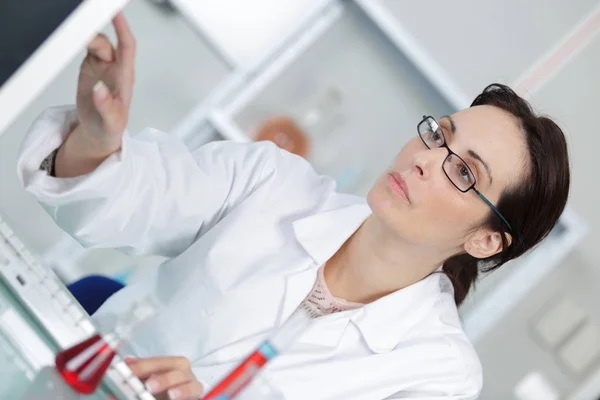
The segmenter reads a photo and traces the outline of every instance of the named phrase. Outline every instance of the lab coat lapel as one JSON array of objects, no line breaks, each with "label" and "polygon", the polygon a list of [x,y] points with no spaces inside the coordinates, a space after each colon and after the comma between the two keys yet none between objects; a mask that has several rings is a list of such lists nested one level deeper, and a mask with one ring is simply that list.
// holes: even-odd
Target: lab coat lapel
[{"label": "lab coat lapel", "polygon": [[[318,268],[334,255],[342,245],[358,228],[370,214],[371,210],[363,200],[352,196],[343,197],[344,203],[327,211],[297,220],[293,223],[293,228],[299,243],[313,260],[304,270],[289,275],[286,280],[286,290],[279,324],[281,325],[307,296],[312,289],[316,280]],[[329,345],[338,341],[344,326],[348,323],[351,313],[344,312],[336,315],[322,317],[306,334],[302,341]]]},{"label": "lab coat lapel", "polygon": [[360,310],[350,310],[323,316],[316,319],[299,340],[300,342],[308,344],[314,344],[322,346],[336,347],[338,345],[343,334],[352,317],[360,313]]},{"label": "lab coat lapel", "polygon": [[293,228],[298,241],[315,262],[318,266],[322,265],[334,255],[342,245],[360,226],[371,213],[369,206],[363,201],[359,203],[355,200],[353,204],[346,204],[334,209],[317,214],[298,220],[293,223]]},{"label": "lab coat lapel", "polygon": [[302,271],[291,274],[286,279],[285,295],[282,308],[281,314],[278,325],[282,325],[299,305],[307,296],[313,287],[317,276],[318,266],[312,266]]},{"label": "lab coat lapel", "polygon": [[405,334],[417,324],[421,319],[425,317],[439,299],[447,277],[439,273],[434,273],[419,282],[397,291],[363,307],[360,313],[356,314],[352,319],[359,329],[369,348],[376,353],[389,352],[395,348]]}]

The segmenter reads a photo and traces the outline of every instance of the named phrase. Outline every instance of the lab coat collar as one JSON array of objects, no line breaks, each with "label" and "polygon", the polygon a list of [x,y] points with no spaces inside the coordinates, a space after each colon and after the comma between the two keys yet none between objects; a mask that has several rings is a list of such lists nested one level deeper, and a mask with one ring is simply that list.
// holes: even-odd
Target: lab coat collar
[{"label": "lab coat collar", "polygon": [[[279,326],[289,317],[310,292],[316,280],[318,268],[334,255],[342,245],[359,227],[371,213],[370,208],[363,199],[357,197],[342,195],[335,208],[294,221],[293,226],[294,232],[298,241],[314,262],[301,271],[290,274],[286,280],[285,296],[279,321]],[[327,335],[322,330],[321,334],[314,335],[307,331],[306,340],[313,341],[310,337],[324,344],[335,344],[341,334],[344,317],[346,325],[350,317],[345,313],[341,316],[326,316],[325,321],[336,326],[341,329],[327,329]],[[312,328],[310,332],[315,332]]]},{"label": "lab coat collar", "polygon": [[405,288],[399,290],[364,306],[360,312],[351,319],[357,326],[370,349],[377,353],[389,352],[394,349],[406,333],[410,331],[416,324],[428,314],[439,299],[441,294],[440,285],[445,276],[439,273],[435,273],[420,281]]},{"label": "lab coat collar", "polygon": [[300,342],[333,347],[337,346],[348,324],[352,322],[357,327],[370,350],[376,353],[385,353],[394,349],[402,339],[421,319],[426,317],[440,296],[440,281],[444,276],[436,273],[410,286],[395,292],[361,308],[328,315],[317,318],[301,338]]},{"label": "lab coat collar", "polygon": [[348,238],[354,233],[372,212],[364,200],[358,203],[348,204],[341,207],[310,216],[296,221],[293,224],[294,231],[299,242],[312,258],[318,266],[322,265],[334,255]]},{"label": "lab coat collar", "polygon": [[[349,320],[357,326],[370,349],[377,353],[391,351],[408,331],[423,318],[440,297],[443,274],[435,273],[408,287],[399,290],[361,308],[319,318],[315,324],[306,333],[300,341],[333,346],[337,345]],[[315,262],[314,267],[292,275],[287,279],[286,298],[284,304],[283,316],[288,317],[310,291],[316,279],[317,269],[333,256],[342,245],[360,226],[372,212],[364,201],[359,203],[350,204],[328,211],[298,220],[293,223],[294,230],[299,242]]]}]

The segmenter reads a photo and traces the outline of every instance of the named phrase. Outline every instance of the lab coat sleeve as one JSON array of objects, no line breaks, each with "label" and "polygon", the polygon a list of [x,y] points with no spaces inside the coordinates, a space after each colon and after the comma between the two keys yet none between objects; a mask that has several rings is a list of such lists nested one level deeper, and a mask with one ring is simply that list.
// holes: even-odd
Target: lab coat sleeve
[{"label": "lab coat sleeve", "polygon": [[226,141],[210,143],[191,153],[180,140],[156,130],[147,129],[135,137],[125,133],[120,151],[112,155],[90,174],[72,178],[53,178],[39,168],[41,161],[63,142],[77,118],[74,107],[57,107],[45,111],[33,124],[22,144],[17,166],[17,174],[25,189],[35,197],[60,227],[86,247],[118,248],[129,254],[142,255],[152,254],[173,257],[180,253],[261,185],[261,172],[267,154],[273,151],[264,143],[243,144]]}]

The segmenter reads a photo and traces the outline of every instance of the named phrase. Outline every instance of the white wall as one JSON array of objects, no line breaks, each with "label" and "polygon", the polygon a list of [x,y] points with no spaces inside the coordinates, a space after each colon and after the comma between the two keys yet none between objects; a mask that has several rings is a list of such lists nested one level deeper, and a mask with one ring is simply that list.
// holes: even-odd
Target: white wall
[{"label": "white wall", "polygon": [[565,130],[569,140],[572,168],[572,185],[570,201],[573,207],[591,225],[591,232],[580,247],[580,251],[583,257],[600,267],[600,210],[600,177],[598,161],[600,146],[600,134],[595,125],[600,107],[600,40],[600,36],[596,35],[595,40],[588,45],[566,65],[564,69],[535,94],[532,99],[540,111],[553,117]]},{"label": "white wall", "polygon": [[561,40],[582,19],[598,4],[598,0],[578,0],[574,1],[554,0],[471,0],[453,1],[431,0],[410,1],[396,0],[381,0],[400,21],[460,85],[467,94],[474,96],[490,83],[497,81],[507,84],[512,84],[534,63]]}]

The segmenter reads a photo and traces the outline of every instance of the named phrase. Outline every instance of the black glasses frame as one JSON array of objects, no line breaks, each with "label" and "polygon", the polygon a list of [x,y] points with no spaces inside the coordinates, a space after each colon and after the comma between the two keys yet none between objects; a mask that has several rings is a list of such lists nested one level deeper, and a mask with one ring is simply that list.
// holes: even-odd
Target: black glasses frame
[{"label": "black glasses frame", "polygon": [[[512,227],[508,221],[500,212],[482,193],[477,190],[475,186],[477,182],[475,175],[467,163],[457,154],[451,150],[447,144],[443,130],[439,128],[440,126],[436,119],[431,116],[426,116],[424,115],[422,120],[417,125],[417,133],[424,145],[429,149],[431,148],[421,134],[419,127],[429,119],[433,121],[438,127],[438,131],[437,133],[441,135],[443,142],[438,148],[444,148],[448,151],[448,155],[442,163],[442,169],[444,173],[456,189],[463,193],[467,193],[468,191],[473,190],[493,211],[501,220],[508,229],[508,233],[512,233]],[[459,187],[451,178],[448,174],[444,166],[450,156],[455,156],[464,164],[473,178],[473,182],[470,187],[464,190]]]}]

